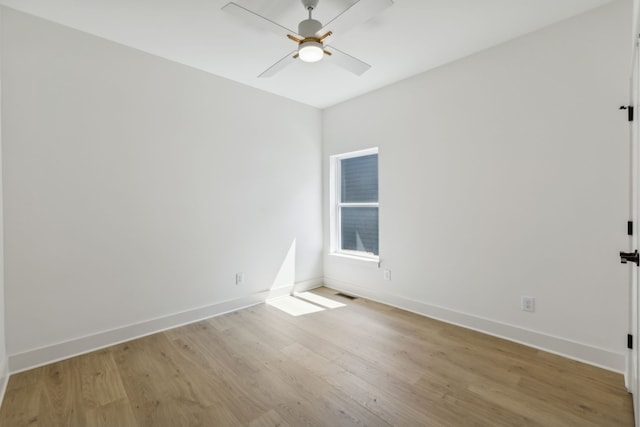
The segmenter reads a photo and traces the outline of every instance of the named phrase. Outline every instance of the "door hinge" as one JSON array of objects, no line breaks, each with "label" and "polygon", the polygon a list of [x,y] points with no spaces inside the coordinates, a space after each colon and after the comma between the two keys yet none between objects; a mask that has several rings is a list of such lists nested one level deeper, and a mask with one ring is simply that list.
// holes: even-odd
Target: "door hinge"
[{"label": "door hinge", "polygon": [[628,262],[632,262],[639,266],[640,266],[640,253],[639,255],[637,248],[633,253],[627,252],[620,252],[621,264],[625,264]]},{"label": "door hinge", "polygon": [[634,120],[634,106],[630,105],[626,106],[620,106],[619,110],[627,110],[628,114],[628,120],[629,122],[633,122]]},{"label": "door hinge", "polygon": [[630,236],[634,235],[633,234],[633,221],[628,221],[627,226],[627,234]]},{"label": "door hinge", "polygon": [[630,334],[628,334],[627,337],[627,348],[629,349],[633,349],[633,336]]}]

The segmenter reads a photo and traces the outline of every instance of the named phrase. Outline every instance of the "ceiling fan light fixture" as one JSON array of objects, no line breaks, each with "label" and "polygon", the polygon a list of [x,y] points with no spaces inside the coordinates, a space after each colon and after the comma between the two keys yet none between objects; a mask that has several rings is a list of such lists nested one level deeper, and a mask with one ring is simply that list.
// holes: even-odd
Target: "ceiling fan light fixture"
[{"label": "ceiling fan light fixture", "polygon": [[299,46],[298,53],[300,59],[305,62],[316,62],[321,60],[324,55],[324,51],[322,43],[313,41],[302,42]]}]

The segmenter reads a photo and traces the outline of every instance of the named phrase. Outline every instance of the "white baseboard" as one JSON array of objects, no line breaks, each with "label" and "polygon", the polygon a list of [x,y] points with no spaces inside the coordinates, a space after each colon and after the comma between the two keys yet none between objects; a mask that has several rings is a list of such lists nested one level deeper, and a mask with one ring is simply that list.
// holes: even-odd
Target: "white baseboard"
[{"label": "white baseboard", "polygon": [[324,278],[315,278],[317,279],[306,280],[308,281],[297,282],[294,286],[294,291],[297,292],[302,292],[311,290],[320,287],[324,285]]},{"label": "white baseboard", "polygon": [[9,379],[8,358],[3,358],[0,362],[0,406],[4,399],[4,395],[5,395]]},{"label": "white baseboard", "polygon": [[369,299],[412,312],[449,323],[515,342],[619,373],[625,373],[625,354],[618,353],[557,337],[488,319],[417,301],[362,287],[325,276],[325,285],[341,292]]},{"label": "white baseboard", "polygon": [[[31,350],[8,356],[8,371],[12,374],[24,371],[110,346],[184,325],[258,304],[263,302],[273,294],[287,288],[289,294],[294,286],[264,291],[236,299],[222,302],[122,327]],[[295,284],[295,290],[317,287],[322,284],[322,279],[315,279]]]},{"label": "white baseboard", "polygon": [[[373,300],[422,315],[526,345],[620,373],[625,373],[625,355],[541,333],[452,310],[361,287],[330,278],[319,278],[296,283],[294,287],[296,292],[302,292],[326,285],[339,291]],[[16,373],[141,337],[247,307],[264,302],[274,291],[264,291],[244,297],[154,319],[40,348],[8,356],[8,362],[0,363],[0,403],[8,381],[9,373]]]},{"label": "white baseboard", "polygon": [[631,360],[632,362],[631,354],[631,350],[629,350],[625,355],[625,366],[624,379],[625,387],[629,393],[633,392],[631,381]]},{"label": "white baseboard", "polygon": [[275,288],[270,289],[267,299],[268,300],[279,298],[285,296],[292,295],[296,292],[305,291],[313,289],[319,287],[323,285],[323,278],[318,278],[282,286]]}]

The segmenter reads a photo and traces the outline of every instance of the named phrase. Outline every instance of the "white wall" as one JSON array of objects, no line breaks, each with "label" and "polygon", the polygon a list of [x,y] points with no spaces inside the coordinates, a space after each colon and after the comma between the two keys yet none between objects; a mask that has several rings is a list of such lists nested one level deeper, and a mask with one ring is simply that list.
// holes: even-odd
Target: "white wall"
[{"label": "white wall", "polygon": [[[386,282],[377,267],[325,255],[325,281],[334,287],[404,307],[614,369],[623,371],[627,328],[627,268],[621,266],[616,252],[627,247],[626,225],[628,208],[628,129],[625,114],[617,109],[628,100],[630,1],[622,0],[562,23],[328,109],[324,113],[324,172],[328,171],[328,156],[368,147],[379,146],[382,268],[392,270],[392,282]],[[524,295],[536,297],[537,308],[533,314],[520,311],[520,298]],[[325,204],[328,199],[328,178],[325,174]],[[328,229],[325,233],[325,254],[328,250]]]},{"label": "white wall", "polygon": [[[227,301],[248,301],[245,297],[270,290],[295,239],[295,281],[320,281],[322,276],[321,111],[5,8],[3,19],[3,123],[6,247],[7,347],[16,370],[92,346],[90,338],[84,346],[64,348],[64,343],[205,306],[220,304],[226,309],[235,307]],[[45,351],[26,361],[20,358],[42,348],[56,348],[51,355]],[[244,272],[246,284],[235,286],[235,272]],[[108,336],[95,345],[126,337],[128,333]]]},{"label": "white wall", "polygon": [[[379,269],[325,256],[324,269],[327,284],[622,371],[626,331],[626,269],[618,265],[617,251],[626,247],[627,193],[627,128],[618,106],[627,102],[629,0],[622,1],[324,111],[324,127],[316,110],[8,9],[2,11],[3,154],[5,206],[7,350],[19,369],[88,348],[67,343],[100,344],[127,336],[129,325],[152,324],[157,319],[206,306],[230,307],[279,283],[295,246],[295,281],[316,283],[323,273],[321,224],[321,173],[330,155],[373,146],[380,146],[382,237],[382,267],[392,269],[392,282],[385,282]],[[522,313],[519,308],[521,294],[537,297],[537,313]],[[235,286],[235,272],[244,271],[247,284]]]},{"label": "white wall", "polygon": [[[8,365],[5,334],[5,301],[4,294],[5,290],[4,283],[4,254],[3,211],[2,184],[2,171],[1,167],[2,149],[2,103],[0,102],[0,402],[1,402],[8,379]],[[3,11],[0,7],[0,100],[2,99],[2,78],[1,65],[3,61],[2,46],[3,33],[2,16]]]},{"label": "white wall", "polygon": [[640,0],[633,0],[632,31],[632,43],[635,43],[637,40],[637,36],[640,31]]}]

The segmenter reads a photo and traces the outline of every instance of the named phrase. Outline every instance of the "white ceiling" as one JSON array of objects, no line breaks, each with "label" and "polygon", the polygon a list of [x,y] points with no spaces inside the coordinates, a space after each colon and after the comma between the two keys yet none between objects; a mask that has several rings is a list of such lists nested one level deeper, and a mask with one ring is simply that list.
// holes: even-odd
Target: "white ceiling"
[{"label": "white ceiling", "polygon": [[[371,69],[359,77],[326,62],[308,64],[298,61],[269,79],[256,78],[260,73],[296,47],[293,42],[249,26],[220,10],[229,0],[0,0],[0,4],[28,13],[229,79],[316,107],[324,108],[471,54],[607,3],[613,0],[395,0],[395,4],[366,22],[344,34],[334,35],[331,45],[372,65]],[[289,28],[296,29],[298,22],[307,16],[300,0],[234,0],[239,4]],[[358,0],[321,0],[313,18],[327,22]]]}]

